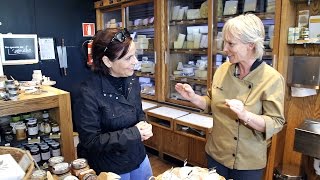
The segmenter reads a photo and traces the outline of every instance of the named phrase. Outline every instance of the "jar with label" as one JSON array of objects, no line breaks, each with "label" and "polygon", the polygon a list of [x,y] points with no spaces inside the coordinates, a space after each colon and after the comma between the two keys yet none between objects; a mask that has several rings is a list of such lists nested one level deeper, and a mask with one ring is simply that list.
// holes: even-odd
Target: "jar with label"
[{"label": "jar with label", "polygon": [[38,128],[37,120],[36,119],[34,120],[29,120],[27,124],[28,130],[28,136],[31,138],[35,138],[38,134],[39,129]]},{"label": "jar with label", "polygon": [[55,164],[62,163],[64,161],[64,157],[62,156],[55,156],[57,157],[52,157],[48,160],[49,166],[49,171],[52,172],[52,169]]},{"label": "jar with label", "polygon": [[50,159],[51,155],[50,150],[48,145],[42,145],[41,147],[40,145],[41,155],[41,159],[44,161],[46,161]]},{"label": "jar with label", "polygon": [[49,114],[47,110],[44,110],[42,115],[43,119],[49,119]]},{"label": "jar with label", "polygon": [[52,167],[52,172],[55,176],[56,177],[59,179],[64,179],[66,177],[71,175],[70,171],[70,167],[68,163],[64,162],[56,164]]},{"label": "jar with label", "polygon": [[49,134],[51,131],[51,126],[49,122],[49,119],[48,118],[44,118],[40,125],[40,128],[39,129],[41,133],[45,134]]},{"label": "jar with label", "polygon": [[35,161],[38,163],[41,161],[41,157],[39,148],[37,147],[33,147],[31,148],[30,149],[30,153]]},{"label": "jar with label", "polygon": [[19,140],[23,140],[27,138],[26,133],[26,127],[24,123],[22,122],[19,124],[15,125],[16,133],[16,139]]},{"label": "jar with label", "polygon": [[78,177],[80,173],[80,172],[85,171],[90,169],[90,168],[86,159],[82,158],[79,158],[71,162],[71,173],[76,176]]},{"label": "jar with label", "polygon": [[51,132],[55,134],[60,132],[60,129],[58,123],[54,122],[51,124]]},{"label": "jar with label", "polygon": [[60,156],[61,155],[60,144],[61,143],[55,142],[50,144],[51,148],[51,153],[53,157]]},{"label": "jar with label", "polygon": [[14,140],[14,136],[12,130],[12,128],[11,127],[7,127],[5,130],[4,135],[5,142],[8,143],[12,142]]},{"label": "jar with label", "polygon": [[96,172],[92,169],[88,169],[90,170],[87,170],[80,172],[79,177],[80,180],[93,180],[97,179]]}]

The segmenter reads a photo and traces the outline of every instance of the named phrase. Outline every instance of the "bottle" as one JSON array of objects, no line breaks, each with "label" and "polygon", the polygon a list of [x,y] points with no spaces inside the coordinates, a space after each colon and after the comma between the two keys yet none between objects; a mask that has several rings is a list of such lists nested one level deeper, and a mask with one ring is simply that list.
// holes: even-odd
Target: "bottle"
[{"label": "bottle", "polygon": [[38,134],[39,129],[38,128],[37,119],[33,118],[33,119],[28,121],[27,125],[28,129],[27,127],[28,131],[28,136],[31,138],[35,138]]}]

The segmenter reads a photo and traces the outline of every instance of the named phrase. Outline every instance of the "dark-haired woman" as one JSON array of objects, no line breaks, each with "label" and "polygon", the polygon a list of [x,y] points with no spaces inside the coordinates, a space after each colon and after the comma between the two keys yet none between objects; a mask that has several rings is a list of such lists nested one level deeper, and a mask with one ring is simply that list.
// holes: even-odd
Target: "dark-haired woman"
[{"label": "dark-haired woman", "polygon": [[145,123],[145,115],[142,109],[140,91],[140,86],[137,79],[134,75],[134,66],[138,62],[135,53],[136,49],[129,32],[125,29],[110,29],[97,32],[93,40],[92,48],[93,64],[92,69],[94,73],[86,81],[81,84],[80,93],[80,97],[75,109],[78,112],[75,120],[80,140],[78,147],[78,156],[87,159],[89,164],[97,173],[104,172],[113,172],[119,174],[123,180],[149,179],[152,175],[152,171],[149,160],[147,156],[143,142],[153,135],[151,124]]}]

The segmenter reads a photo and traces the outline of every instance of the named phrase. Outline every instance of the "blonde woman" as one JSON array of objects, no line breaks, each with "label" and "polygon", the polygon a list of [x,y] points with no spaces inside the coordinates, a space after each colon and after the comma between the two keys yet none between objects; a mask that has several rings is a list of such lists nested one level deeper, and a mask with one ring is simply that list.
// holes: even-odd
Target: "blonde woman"
[{"label": "blonde woman", "polygon": [[258,17],[252,14],[247,14],[238,16],[228,20],[223,27],[224,51],[228,57],[229,61],[221,65],[214,74],[211,90],[207,92],[207,96],[200,96],[194,93],[190,85],[178,83],[175,87],[178,92],[185,98],[204,110],[212,113],[214,124],[205,148],[207,155],[209,168],[215,167],[218,173],[228,179],[258,180],[262,178],[264,169],[267,161],[267,140],[282,129],[285,122],[284,115],[284,103],[285,85],[284,78],[276,70],[265,63],[262,59],[264,48],[263,44],[265,35],[264,25]]}]

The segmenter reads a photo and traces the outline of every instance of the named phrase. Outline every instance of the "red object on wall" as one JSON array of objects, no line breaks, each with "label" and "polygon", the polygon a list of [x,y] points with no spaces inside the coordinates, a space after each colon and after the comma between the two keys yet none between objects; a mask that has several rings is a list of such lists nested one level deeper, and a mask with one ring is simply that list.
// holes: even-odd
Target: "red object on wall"
[{"label": "red object on wall", "polygon": [[83,37],[91,37],[95,35],[95,23],[82,23]]},{"label": "red object on wall", "polygon": [[88,51],[87,65],[91,66],[93,62],[92,53],[92,40],[90,40],[87,45]]}]

